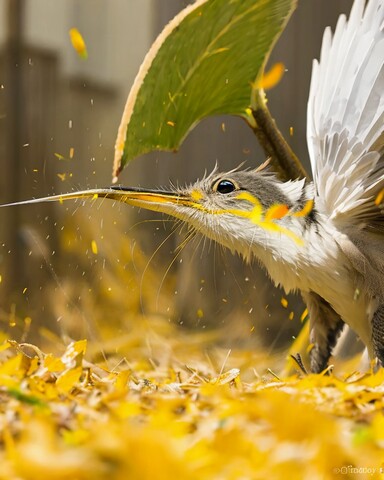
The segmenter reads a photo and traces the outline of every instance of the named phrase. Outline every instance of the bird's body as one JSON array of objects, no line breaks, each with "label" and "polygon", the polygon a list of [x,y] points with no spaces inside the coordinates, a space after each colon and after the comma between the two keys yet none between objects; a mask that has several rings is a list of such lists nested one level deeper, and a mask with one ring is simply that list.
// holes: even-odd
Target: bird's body
[{"label": "bird's body", "polygon": [[168,192],[117,187],[70,193],[22,203],[78,198],[108,198],[168,214],[186,222],[194,229],[252,261],[256,259],[264,266],[275,283],[288,291],[300,291],[308,307],[311,325],[311,369],[317,373],[325,368],[332,350],[345,322],[357,333],[367,347],[371,358],[377,358],[384,366],[384,65],[384,0],[369,0],[366,9],[364,0],[356,0],[348,21],[341,15],[333,39],[329,29],[325,31],[320,62],[314,64],[309,102],[307,137],[314,181],[301,180],[280,182],[264,169],[220,173],[216,170],[189,187]]}]

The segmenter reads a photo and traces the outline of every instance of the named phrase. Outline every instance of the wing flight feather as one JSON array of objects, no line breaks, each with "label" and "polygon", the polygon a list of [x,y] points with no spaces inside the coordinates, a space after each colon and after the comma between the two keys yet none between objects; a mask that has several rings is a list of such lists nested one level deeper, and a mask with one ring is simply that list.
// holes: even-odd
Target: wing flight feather
[{"label": "wing flight feather", "polygon": [[316,200],[318,208],[326,213],[336,222],[341,224],[377,227],[384,230],[384,204],[382,210],[375,203],[375,199],[384,186],[384,0],[369,0],[366,6],[364,0],[355,0],[348,22],[344,15],[340,15],[333,37],[330,28],[325,29],[319,62],[314,60],[307,114],[307,141],[317,196]]}]

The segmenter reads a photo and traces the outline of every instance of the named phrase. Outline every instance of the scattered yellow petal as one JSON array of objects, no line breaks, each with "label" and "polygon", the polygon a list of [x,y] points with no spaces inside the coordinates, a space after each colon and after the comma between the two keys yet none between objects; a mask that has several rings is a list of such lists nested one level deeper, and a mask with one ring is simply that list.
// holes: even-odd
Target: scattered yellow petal
[{"label": "scattered yellow petal", "polygon": [[221,123],[221,128],[222,132],[225,132],[226,130],[226,126],[224,122]]},{"label": "scattered yellow petal", "polygon": [[294,128],[291,126],[289,129],[289,133],[291,137],[294,135]]},{"label": "scattered yellow petal", "polygon": [[27,287],[24,288],[22,293],[25,294],[27,290]]},{"label": "scattered yellow petal", "polygon": [[66,179],[67,174],[65,173],[59,173],[57,174],[58,178],[62,181],[65,181]]},{"label": "scattered yellow petal", "polygon": [[81,59],[86,59],[88,56],[86,45],[84,40],[80,32],[79,32],[77,28],[71,28],[69,31],[70,39],[73,47]]},{"label": "scattered yellow petal", "polygon": [[294,313],[292,310],[289,315],[288,319],[291,321],[294,319]]},{"label": "scattered yellow petal", "polygon": [[286,298],[282,297],[281,300],[281,305],[285,308],[289,307],[288,306],[288,300]]},{"label": "scattered yellow petal", "polygon": [[92,240],[91,245],[92,253],[95,255],[99,254],[98,253],[98,249],[97,244],[95,240]]},{"label": "scattered yellow petal", "polygon": [[257,84],[257,88],[265,90],[268,90],[276,86],[280,82],[285,70],[285,67],[283,63],[275,63],[269,71],[264,73],[261,79]]},{"label": "scattered yellow petal", "polygon": [[60,160],[66,160],[66,158],[62,155],[58,153],[54,153],[54,156],[58,158]]},{"label": "scattered yellow petal", "polygon": [[308,315],[308,310],[306,307],[302,314],[300,318],[300,321],[303,322],[306,318]]},{"label": "scattered yellow petal", "polygon": [[74,155],[74,147],[71,147],[69,151],[69,158],[72,159],[73,159]]},{"label": "scattered yellow petal", "polygon": [[198,309],[197,312],[197,316],[199,319],[203,318],[204,314],[202,309]]},{"label": "scattered yellow petal", "polygon": [[379,206],[380,205],[383,203],[384,197],[384,187],[379,193],[376,198],[375,201],[375,205]]},{"label": "scattered yellow petal", "polygon": [[168,126],[170,126],[174,127],[175,125],[176,124],[172,121],[168,121],[166,122]]}]

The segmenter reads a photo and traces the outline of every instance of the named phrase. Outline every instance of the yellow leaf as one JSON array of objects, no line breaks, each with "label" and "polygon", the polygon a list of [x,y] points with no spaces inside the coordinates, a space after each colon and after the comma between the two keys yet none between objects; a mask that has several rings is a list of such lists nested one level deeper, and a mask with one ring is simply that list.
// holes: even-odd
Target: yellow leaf
[{"label": "yellow leaf", "polygon": [[44,361],[44,365],[50,373],[51,372],[61,372],[66,368],[62,360],[59,358],[54,357],[52,354],[48,354],[45,358]]},{"label": "yellow leaf", "polygon": [[59,376],[56,382],[56,385],[59,391],[63,393],[68,393],[76,384],[79,380],[81,376],[82,372],[82,367],[76,367],[76,368],[68,370]]}]

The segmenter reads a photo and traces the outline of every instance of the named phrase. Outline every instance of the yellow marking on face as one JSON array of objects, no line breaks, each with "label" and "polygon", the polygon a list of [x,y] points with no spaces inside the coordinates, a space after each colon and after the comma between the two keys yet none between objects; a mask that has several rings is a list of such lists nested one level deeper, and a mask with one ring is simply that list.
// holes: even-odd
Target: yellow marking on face
[{"label": "yellow marking on face", "polygon": [[272,205],[266,212],[265,216],[265,220],[269,221],[272,220],[277,220],[282,218],[288,214],[289,210],[288,206],[283,204],[275,204],[277,205]]},{"label": "yellow marking on face", "polygon": [[292,216],[297,217],[303,217],[309,215],[313,209],[314,205],[314,200],[312,199],[307,201],[302,210],[299,211],[292,214]]},{"label": "yellow marking on face", "polygon": [[203,197],[203,195],[201,191],[196,189],[194,190],[192,190],[190,194],[191,198],[195,201],[198,201],[202,199]]},{"label": "yellow marking on face", "polygon": [[[254,206],[251,210],[232,209],[212,210],[200,208],[212,214],[232,214],[240,217],[247,218],[253,223],[259,226],[265,230],[283,234],[290,238],[299,245],[304,245],[304,241],[294,233],[288,229],[274,222],[274,220],[283,218],[284,214],[280,218],[274,217],[273,212],[277,215],[278,209],[274,206],[267,210],[267,214],[264,214],[263,208],[259,200],[249,192],[241,192],[235,197],[238,199],[247,201]],[[282,213],[285,206],[287,215],[289,212],[288,207],[283,205],[277,205]],[[270,209],[269,218],[267,215]]]}]

